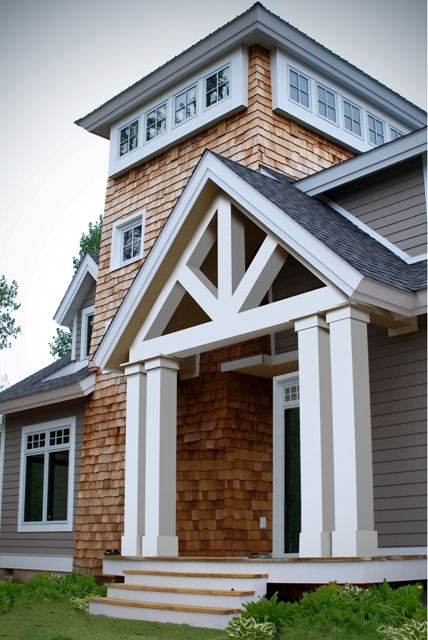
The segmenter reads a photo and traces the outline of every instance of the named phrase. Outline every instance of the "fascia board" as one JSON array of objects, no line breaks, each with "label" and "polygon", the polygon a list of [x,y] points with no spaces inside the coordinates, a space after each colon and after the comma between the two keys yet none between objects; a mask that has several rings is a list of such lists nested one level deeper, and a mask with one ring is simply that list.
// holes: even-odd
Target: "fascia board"
[{"label": "fascia board", "polygon": [[363,96],[404,121],[411,127],[418,128],[426,124],[426,116],[424,111],[386,87],[267,10],[257,3],[250,9],[159,68],[84,117],[76,121],[78,125],[95,134],[108,139],[111,125],[127,112],[133,110],[162,91],[170,85],[195,72],[229,50],[242,44],[248,46],[257,43],[268,49],[280,48],[321,71],[356,93]]},{"label": "fascia board", "polygon": [[335,188],[339,187],[417,156],[421,156],[427,152],[427,131],[426,127],[389,143],[379,146],[372,150],[329,168],[302,179],[294,183],[297,188],[308,195],[313,197]]},{"label": "fascia board", "polygon": [[98,274],[98,266],[91,256],[87,254],[79,267],[70,284],[54,316],[54,320],[61,326],[71,327],[73,322],[73,318],[79,307],[83,301],[92,284],[89,275],[96,282]]},{"label": "fascia board", "polygon": [[25,411],[45,406],[84,398],[95,390],[96,374],[92,373],[81,381],[69,385],[19,397],[5,401],[0,404],[0,414],[9,414],[21,411]]},{"label": "fascia board", "polygon": [[406,316],[414,315],[414,308],[418,300],[417,295],[394,288],[390,286],[365,277],[361,281],[350,298],[353,302],[383,309],[395,313]]}]

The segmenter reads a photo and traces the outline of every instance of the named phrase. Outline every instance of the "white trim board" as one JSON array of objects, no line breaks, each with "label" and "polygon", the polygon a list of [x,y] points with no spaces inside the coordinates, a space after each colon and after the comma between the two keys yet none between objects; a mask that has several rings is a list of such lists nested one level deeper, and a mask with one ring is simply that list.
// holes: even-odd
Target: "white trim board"
[{"label": "white trim board", "polygon": [[33,570],[38,571],[43,571],[64,572],[71,573],[73,570],[73,556],[55,555],[41,555],[7,554],[0,554],[0,568],[7,569]]}]

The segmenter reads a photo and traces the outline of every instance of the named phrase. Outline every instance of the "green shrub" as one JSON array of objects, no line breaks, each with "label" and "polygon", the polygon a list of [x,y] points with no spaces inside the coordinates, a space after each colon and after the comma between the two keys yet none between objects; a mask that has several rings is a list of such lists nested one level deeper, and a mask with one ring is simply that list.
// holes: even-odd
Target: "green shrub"
[{"label": "green shrub", "polygon": [[289,620],[294,616],[298,614],[298,603],[293,604],[284,602],[278,602],[277,597],[277,593],[275,593],[269,600],[264,596],[255,602],[249,602],[243,605],[243,617],[247,618],[252,617],[257,623],[268,622],[273,623],[277,628],[281,623]]},{"label": "green shrub", "polygon": [[244,617],[240,616],[232,619],[229,623],[226,629],[226,634],[231,638],[238,640],[272,640],[276,633],[276,625],[270,622],[258,622],[252,617]]},{"label": "green shrub", "polygon": [[379,627],[379,632],[384,635],[390,640],[426,640],[428,631],[427,621],[425,620],[421,621],[411,620],[399,628],[395,628],[391,626],[383,626]]}]

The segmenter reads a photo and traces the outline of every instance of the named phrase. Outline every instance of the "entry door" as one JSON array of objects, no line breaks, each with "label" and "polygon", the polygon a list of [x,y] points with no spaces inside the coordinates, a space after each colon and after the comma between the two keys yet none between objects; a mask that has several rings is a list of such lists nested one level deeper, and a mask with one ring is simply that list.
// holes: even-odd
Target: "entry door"
[{"label": "entry door", "polygon": [[300,431],[299,408],[299,383],[297,374],[292,373],[274,379],[274,501],[273,507],[274,529],[273,552],[275,556],[281,556],[287,554],[299,554],[299,539],[301,528],[301,486],[300,463]]}]

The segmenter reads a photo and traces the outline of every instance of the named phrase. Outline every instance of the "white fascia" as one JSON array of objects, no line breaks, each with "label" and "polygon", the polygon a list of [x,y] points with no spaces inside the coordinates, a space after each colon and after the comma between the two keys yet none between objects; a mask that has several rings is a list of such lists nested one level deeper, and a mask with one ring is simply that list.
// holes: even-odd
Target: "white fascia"
[{"label": "white fascia", "polygon": [[73,278],[60,305],[57,310],[54,316],[54,320],[61,326],[72,327],[74,318],[94,281],[96,282],[98,274],[98,266],[94,259],[87,253]]},{"label": "white fascia", "polygon": [[424,128],[389,143],[376,147],[370,151],[306,177],[294,183],[297,188],[312,197],[317,196],[330,190],[350,183],[354,181],[418,156],[425,157],[427,146],[427,127]]},{"label": "white fascia", "polygon": [[70,401],[83,398],[93,392],[95,388],[96,374],[92,373],[81,381],[64,386],[7,400],[0,404],[0,412],[7,414],[14,413],[18,411],[24,411],[57,403]]},{"label": "white fascia", "polygon": [[[359,289],[364,294],[363,275],[337,255],[253,188],[244,181],[212,153],[206,152],[191,177],[156,242],[130,288],[120,308],[102,341],[94,357],[94,362],[100,367],[106,370],[109,359],[152,280],[165,257],[184,221],[199,197],[203,188],[210,181],[226,193],[255,223],[266,231],[275,234],[282,244],[307,267],[318,275],[326,284],[331,283],[350,298]],[[415,303],[416,296],[377,283],[379,296],[376,301],[376,306],[409,314]],[[398,305],[394,300],[395,292],[399,299]]]}]

